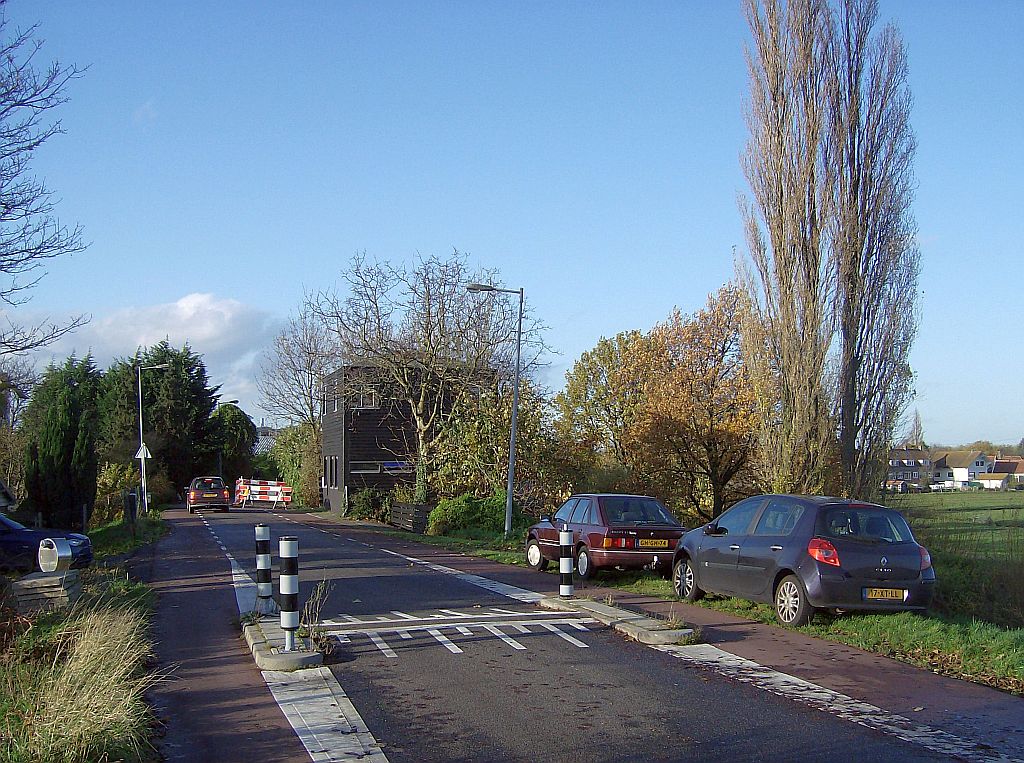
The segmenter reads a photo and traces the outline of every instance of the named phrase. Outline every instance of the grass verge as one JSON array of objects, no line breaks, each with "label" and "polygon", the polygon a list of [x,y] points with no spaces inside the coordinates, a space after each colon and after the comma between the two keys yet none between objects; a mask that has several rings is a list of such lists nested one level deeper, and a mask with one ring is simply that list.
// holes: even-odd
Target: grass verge
[{"label": "grass verge", "polygon": [[7,761],[39,761],[43,763],[73,763],[102,760],[144,761],[156,758],[149,741],[154,721],[143,694],[159,677],[148,670],[153,653],[147,631],[154,596],[146,586],[128,581],[122,569],[84,570],[82,599],[71,611],[26,618],[7,610],[0,614],[0,759]]},{"label": "grass verge", "polygon": [[88,533],[93,546],[94,558],[100,560],[121,555],[157,540],[168,532],[167,524],[157,516],[139,517],[134,526],[118,521],[92,529]]}]

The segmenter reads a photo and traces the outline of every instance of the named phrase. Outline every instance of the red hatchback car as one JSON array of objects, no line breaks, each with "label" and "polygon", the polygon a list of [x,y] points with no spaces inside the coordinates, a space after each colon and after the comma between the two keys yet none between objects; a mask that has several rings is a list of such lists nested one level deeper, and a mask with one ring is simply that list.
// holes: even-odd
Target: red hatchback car
[{"label": "red hatchback car", "polygon": [[678,540],[686,531],[658,500],[645,496],[614,494],[583,494],[570,497],[553,516],[542,515],[540,521],[529,528],[526,543],[526,556],[529,567],[541,571],[560,556],[559,531],[566,525],[572,532],[576,571],[580,577],[586,579],[598,568],[654,569],[666,577],[671,574],[672,554]]}]

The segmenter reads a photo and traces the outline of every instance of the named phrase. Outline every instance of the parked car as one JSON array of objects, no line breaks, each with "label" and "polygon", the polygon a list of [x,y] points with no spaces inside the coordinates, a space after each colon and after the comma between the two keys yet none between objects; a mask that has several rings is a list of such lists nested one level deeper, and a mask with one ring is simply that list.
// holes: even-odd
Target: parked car
[{"label": "parked car", "polygon": [[86,535],[65,530],[28,528],[0,512],[0,568],[5,570],[38,571],[38,553],[40,541],[47,538],[63,538],[67,540],[71,549],[72,557],[71,569],[85,568],[91,565],[93,558],[93,551],[90,539]]},{"label": "parked car", "polygon": [[224,483],[221,477],[215,476],[206,477],[198,477],[192,480],[186,494],[186,503],[189,513],[193,513],[196,509],[205,508],[211,509],[216,508],[223,512],[228,512],[231,501],[231,491]]},{"label": "parked car", "polygon": [[658,500],[646,496],[611,494],[585,494],[571,496],[553,515],[542,515],[539,522],[529,528],[526,541],[526,557],[528,565],[535,570],[543,570],[560,555],[559,532],[565,525],[572,531],[575,566],[579,577],[587,579],[599,568],[655,569],[667,577],[671,572],[671,555],[677,541],[685,530]]},{"label": "parked car", "polygon": [[673,583],[677,596],[691,602],[710,592],[773,604],[778,620],[785,625],[805,625],[819,609],[893,611],[926,610],[932,599],[936,579],[929,552],[918,544],[901,514],[883,506],[829,497],[781,495],[766,495],[743,499],[712,522],[681,537],[673,556]]}]

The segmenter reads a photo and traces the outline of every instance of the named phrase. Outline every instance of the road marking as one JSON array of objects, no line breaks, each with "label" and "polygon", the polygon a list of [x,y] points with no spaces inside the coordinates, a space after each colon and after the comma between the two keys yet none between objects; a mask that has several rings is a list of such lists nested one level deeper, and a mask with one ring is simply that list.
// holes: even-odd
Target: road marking
[{"label": "road marking", "polygon": [[704,668],[708,668],[735,680],[750,684],[796,702],[818,709],[852,722],[918,745],[944,756],[986,763],[1020,761],[993,750],[980,749],[979,744],[931,727],[916,723],[902,716],[796,677],[769,668],[709,645],[702,644],[690,646],[665,646],[655,645],[651,647]]},{"label": "road marking", "polygon": [[[373,763],[388,763],[388,759],[331,671],[326,668],[320,667],[292,672],[262,671],[262,675],[273,697],[314,763],[340,763],[344,761],[358,760]],[[224,553],[230,564],[233,587],[240,616],[255,610],[257,588],[255,583],[225,548]],[[223,548],[216,532],[207,524],[208,530],[218,544]],[[341,644],[349,641],[347,636],[339,634],[334,636]],[[384,649],[391,651],[385,644]]]},{"label": "road marking", "polygon": [[[331,626],[365,625],[378,626],[390,624],[406,627],[413,622],[429,623],[432,627],[436,620],[458,620],[471,621],[506,618],[510,616],[517,618],[516,622],[532,619],[543,620],[556,619],[560,622],[571,622],[575,623],[596,622],[593,618],[583,615],[569,615],[552,611],[530,612],[516,612],[505,610],[482,611],[474,614],[458,613],[451,610],[438,610],[442,612],[451,613],[447,617],[437,614],[415,617],[401,613],[401,619],[390,619],[385,616],[380,616],[376,619],[361,620],[355,616],[344,614],[337,615],[338,619],[325,619],[320,621],[320,625]],[[511,620],[502,624],[511,624]],[[588,630],[584,626],[581,630]]]},{"label": "road marking", "polygon": [[386,763],[387,758],[332,673],[328,669],[322,667],[292,672],[263,671],[262,674],[272,694],[309,754],[314,763],[329,763],[356,760]]},{"label": "road marking", "polygon": [[436,640],[451,652],[455,654],[463,653],[463,650],[457,646],[441,633],[440,630],[433,628],[428,628],[427,633],[434,637]]},{"label": "road marking", "polygon": [[457,626],[456,629],[459,633],[465,636],[473,636],[472,631],[464,626]]},{"label": "road marking", "polygon": [[581,648],[588,648],[589,645],[562,631],[555,625],[544,623],[540,626],[556,634],[561,638],[574,645]]},{"label": "road marking", "polygon": [[370,639],[385,656],[391,658],[397,658],[397,653],[387,645],[381,637],[375,633],[367,633]]},{"label": "road marking", "polygon": [[501,632],[495,625],[489,624],[485,624],[480,627],[482,627],[500,639],[513,648],[519,650],[526,650],[526,647],[514,639]]}]

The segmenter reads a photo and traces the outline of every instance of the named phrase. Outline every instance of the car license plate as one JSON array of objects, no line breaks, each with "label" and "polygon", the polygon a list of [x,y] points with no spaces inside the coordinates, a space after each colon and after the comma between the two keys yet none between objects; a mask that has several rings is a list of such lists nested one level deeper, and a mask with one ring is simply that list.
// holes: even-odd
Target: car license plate
[{"label": "car license plate", "polygon": [[865,588],[864,595],[865,599],[896,601],[904,601],[906,593],[904,589],[894,588]]},{"label": "car license plate", "polygon": [[205,498],[215,498],[217,497],[217,493],[204,493],[203,496]]},{"label": "car license plate", "polygon": [[648,539],[642,538],[637,541],[638,548],[667,548],[669,545],[669,539],[656,539],[652,538]]}]

